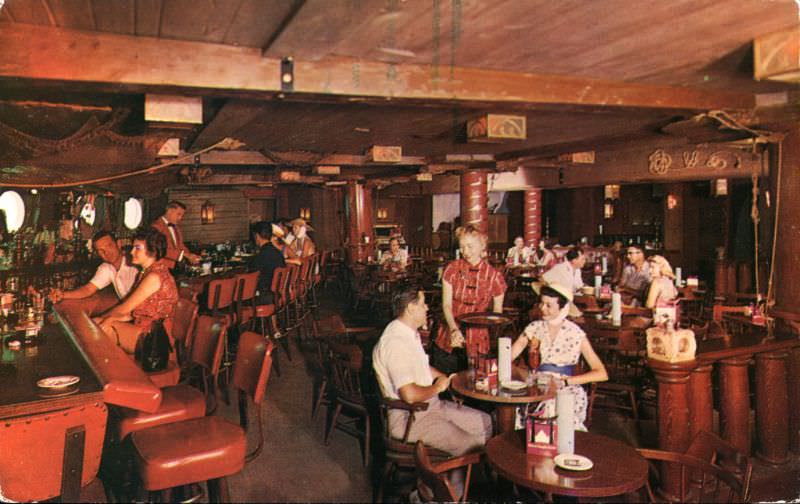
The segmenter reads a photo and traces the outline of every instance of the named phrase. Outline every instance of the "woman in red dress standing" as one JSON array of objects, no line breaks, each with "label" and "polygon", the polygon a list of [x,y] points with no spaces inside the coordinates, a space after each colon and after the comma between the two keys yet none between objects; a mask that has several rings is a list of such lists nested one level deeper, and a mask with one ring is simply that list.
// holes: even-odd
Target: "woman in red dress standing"
[{"label": "woman in red dress standing", "polygon": [[[139,336],[150,331],[152,323],[158,320],[163,321],[172,317],[178,298],[177,286],[164,258],[166,249],[166,237],[155,229],[145,229],[137,232],[133,239],[131,255],[133,264],[142,268],[139,278],[130,294],[118,304],[95,320],[110,339],[128,353],[134,353]],[[171,327],[167,327],[168,334]]]},{"label": "woman in red dress standing", "polygon": [[449,263],[442,274],[442,306],[445,322],[439,328],[432,354],[432,365],[444,373],[450,374],[467,368],[468,357],[488,353],[490,344],[488,330],[482,329],[471,329],[464,335],[455,319],[461,314],[480,312],[491,310],[501,314],[504,296],[507,286],[502,274],[489,265],[485,259],[488,237],[470,225],[457,228],[455,234],[458,241],[461,258]]}]

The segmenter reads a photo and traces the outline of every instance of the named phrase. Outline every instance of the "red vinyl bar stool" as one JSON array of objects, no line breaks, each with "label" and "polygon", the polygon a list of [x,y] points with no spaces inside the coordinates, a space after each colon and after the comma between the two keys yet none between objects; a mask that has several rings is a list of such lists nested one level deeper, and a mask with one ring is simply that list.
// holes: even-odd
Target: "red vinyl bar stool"
[{"label": "red vinyl bar stool", "polygon": [[[163,370],[159,371],[147,372],[147,376],[154,384],[160,388],[170,387],[178,384],[180,380],[181,370],[176,351],[173,347],[173,352],[171,353],[167,367]],[[170,340],[174,348],[174,314],[173,317],[169,318],[164,321],[164,327],[167,333],[170,337]]]},{"label": "red vinyl bar stool", "polygon": [[[235,424],[215,416],[205,417],[160,426],[132,433],[131,439],[143,487],[147,492],[157,492],[180,486],[203,481],[208,481],[209,501],[222,502],[229,500],[225,478],[241,471],[246,463],[258,456],[263,447],[263,431],[260,405],[263,400],[271,367],[272,342],[253,332],[245,332],[240,338],[237,356],[233,369],[233,383],[239,391],[240,405],[240,425]],[[248,398],[255,404],[258,445],[248,454],[246,445],[247,409]]]},{"label": "red vinyl bar stool", "polygon": [[[261,335],[267,338],[274,338],[274,335],[279,334],[275,304],[257,304],[256,300],[259,272],[240,274],[236,276],[237,283],[236,296],[236,314],[240,330],[255,330],[257,321]],[[273,362],[277,375],[281,376],[277,349],[273,349]]]},{"label": "red vinyl bar stool", "polygon": [[271,289],[273,294],[273,300],[276,313],[278,317],[279,332],[273,335],[274,339],[281,343],[288,358],[291,362],[291,356],[288,337],[289,332],[289,306],[288,301],[289,279],[290,275],[288,266],[274,269]]}]

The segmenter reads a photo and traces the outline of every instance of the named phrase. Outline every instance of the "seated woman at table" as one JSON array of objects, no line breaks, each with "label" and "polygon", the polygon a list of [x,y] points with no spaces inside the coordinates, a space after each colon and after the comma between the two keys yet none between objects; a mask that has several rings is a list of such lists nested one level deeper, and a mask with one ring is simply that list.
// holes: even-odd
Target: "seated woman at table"
[{"label": "seated woman at table", "polygon": [[400,240],[396,237],[391,238],[389,243],[390,247],[389,250],[383,252],[380,259],[380,264],[384,270],[388,271],[399,272],[405,271],[408,261],[408,252],[404,249],[400,247]]},{"label": "seated woman at table", "polygon": [[448,263],[442,275],[442,309],[445,321],[439,328],[432,354],[432,365],[444,373],[448,374],[466,369],[468,365],[468,356],[489,353],[489,335],[487,329],[470,329],[464,336],[455,318],[463,314],[488,311],[491,303],[492,312],[501,313],[507,285],[502,274],[496,270],[485,260],[488,237],[469,224],[457,229],[455,233],[459,243],[461,258]]},{"label": "seated woman at table", "polygon": [[[536,372],[549,374],[555,379],[559,388],[566,387],[571,390],[575,398],[574,422],[577,430],[586,430],[585,423],[588,402],[586,393],[581,385],[594,382],[605,381],[609,378],[604,365],[593,349],[583,330],[573,322],[566,319],[573,296],[571,290],[557,284],[542,287],[540,298],[541,319],[530,323],[512,345],[512,360],[516,359],[527,346],[530,352],[539,352],[540,362]],[[539,408],[543,408],[546,416],[555,416],[555,399],[540,402]],[[582,355],[591,371],[575,376],[575,368]]]},{"label": "seated woman at table", "polygon": [[168,319],[173,315],[178,298],[178,292],[176,283],[164,259],[166,248],[166,237],[156,230],[147,228],[139,231],[134,235],[131,255],[133,264],[142,270],[132,291],[124,300],[102,315],[94,319],[109,338],[128,353],[134,353],[139,336],[148,332],[155,321]]},{"label": "seated woman at table", "polygon": [[649,266],[649,273],[651,281],[645,306],[652,309],[656,307],[670,304],[677,299],[678,293],[674,283],[675,276],[669,263],[663,256],[657,255],[653,255],[647,259]]}]

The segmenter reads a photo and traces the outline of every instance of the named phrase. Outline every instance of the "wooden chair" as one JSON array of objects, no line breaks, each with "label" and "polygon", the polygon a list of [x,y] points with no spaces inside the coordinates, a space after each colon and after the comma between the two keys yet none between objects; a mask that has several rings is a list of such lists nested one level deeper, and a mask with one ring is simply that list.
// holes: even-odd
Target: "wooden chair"
[{"label": "wooden chair", "polygon": [[[423,502],[463,502],[467,501],[472,469],[472,465],[480,462],[480,453],[471,453],[461,456],[448,459],[433,465],[423,441],[417,441],[414,450],[414,458],[417,470],[419,495]],[[463,494],[459,497],[444,473],[445,472],[466,466],[466,474]]]},{"label": "wooden chair", "polygon": [[[416,413],[427,410],[428,404],[424,402],[409,404],[401,400],[390,399],[383,397],[380,403],[384,460],[381,476],[376,492],[374,502],[383,502],[386,486],[392,482],[394,476],[399,469],[408,469],[417,467],[414,458],[415,443],[409,442],[409,436],[414,423]],[[392,409],[404,411],[408,415],[403,435],[400,439],[391,435],[389,420],[389,413]],[[438,463],[451,457],[448,453],[430,447],[427,451],[428,456]]]},{"label": "wooden chair", "polygon": [[[363,440],[363,466],[367,465],[369,461],[370,431],[370,418],[361,378],[363,359],[361,349],[356,345],[350,345],[331,342],[327,345],[330,350],[331,385],[333,390],[333,404],[335,408],[325,434],[325,444],[328,446],[332,430],[336,428]],[[358,428],[358,422],[363,422],[363,429]],[[346,418],[340,418],[343,412]]]},{"label": "wooden chair", "polygon": [[[592,392],[598,396],[614,397],[615,401],[601,404],[605,406],[630,411],[634,420],[638,420],[637,391],[645,368],[643,362],[645,349],[644,344],[633,329],[605,329],[597,327],[590,327],[588,331],[592,346],[605,365],[609,377],[608,381],[597,383]],[[618,398],[624,398],[628,401],[627,405],[619,404]]]},{"label": "wooden chair", "polygon": [[[752,466],[748,457],[737,450],[731,445],[717,436],[702,430],[694,439],[685,453],[681,453],[650,449],[637,449],[639,453],[650,461],[658,461],[664,464],[676,464],[680,466],[680,493],[678,497],[680,502],[748,502],[750,498],[750,485],[752,474]],[[651,502],[659,502],[664,499],[657,499],[652,488],[658,480],[654,465],[650,465],[655,477],[653,483],[649,480],[646,485],[647,495]]]},{"label": "wooden chair", "polygon": [[[241,335],[236,359],[233,369],[233,384],[239,391],[239,403],[240,423],[234,424],[214,415],[155,427],[136,432],[130,435],[143,488],[152,494],[184,485],[207,481],[209,500],[213,502],[225,502],[229,500],[225,478],[241,471],[245,464],[258,456],[263,448],[263,429],[260,406],[263,400],[270,372],[272,343],[254,332],[246,332]],[[247,453],[248,401],[254,403],[256,415],[257,441],[256,447]]]}]

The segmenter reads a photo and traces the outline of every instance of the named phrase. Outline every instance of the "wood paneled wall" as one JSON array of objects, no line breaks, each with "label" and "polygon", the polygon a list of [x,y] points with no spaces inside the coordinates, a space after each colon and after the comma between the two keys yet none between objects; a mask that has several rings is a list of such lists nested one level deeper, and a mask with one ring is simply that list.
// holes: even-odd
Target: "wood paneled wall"
[{"label": "wood paneled wall", "polygon": [[[310,223],[314,230],[310,234],[318,248],[328,249],[342,246],[344,242],[344,209],[343,192],[339,188],[334,189],[295,185],[287,185],[278,195],[279,218],[285,217],[291,219],[300,216],[300,208],[311,208],[311,218]],[[281,214],[284,210],[288,214]]]},{"label": "wood paneled wall", "polygon": [[[246,198],[241,190],[215,190],[209,189],[185,190],[169,191],[169,199],[182,201],[187,207],[181,226],[185,241],[196,241],[202,244],[215,243],[227,241],[244,241],[249,239],[248,205]],[[211,201],[215,206],[215,222],[211,224],[201,224],[200,213],[202,204],[207,200]]]}]

